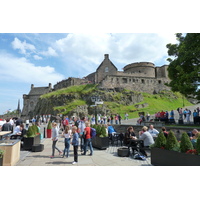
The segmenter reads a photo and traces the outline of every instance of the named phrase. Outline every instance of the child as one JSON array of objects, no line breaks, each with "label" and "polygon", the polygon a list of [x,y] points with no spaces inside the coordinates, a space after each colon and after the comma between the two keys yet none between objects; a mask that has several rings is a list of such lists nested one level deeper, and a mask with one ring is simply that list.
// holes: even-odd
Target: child
[{"label": "child", "polygon": [[57,127],[57,123],[53,123],[52,126],[53,126],[52,131],[52,142],[53,140],[52,149],[52,156],[50,156],[50,158],[54,158],[55,149],[57,149],[59,153],[60,156],[62,153],[62,151],[58,148],[56,147],[56,143],[58,140],[59,132]]},{"label": "child", "polygon": [[74,153],[74,162],[73,160],[72,164],[76,164],[78,161],[78,152],[79,138],[79,134],[77,132],[77,128],[78,127],[74,126],[72,128],[73,137],[71,145],[72,144],[73,145]]},{"label": "child", "polygon": [[69,155],[70,141],[71,140],[72,132],[70,129],[70,126],[68,125],[67,124],[63,133],[63,137],[65,138],[65,147],[63,153],[63,159],[65,155],[66,150],[67,151],[67,155],[66,156],[68,159]]}]

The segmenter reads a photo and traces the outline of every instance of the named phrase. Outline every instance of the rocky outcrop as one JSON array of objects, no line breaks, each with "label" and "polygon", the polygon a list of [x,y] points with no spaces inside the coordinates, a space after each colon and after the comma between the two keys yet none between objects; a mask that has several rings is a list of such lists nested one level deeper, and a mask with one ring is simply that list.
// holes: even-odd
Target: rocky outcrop
[{"label": "rocky outcrop", "polygon": [[[70,116],[79,116],[86,115],[94,113],[94,111],[95,107],[90,106],[94,104],[91,100],[92,95],[93,96],[99,96],[102,101],[104,102],[113,102],[124,105],[132,105],[140,102],[143,101],[143,97],[141,93],[130,91],[130,92],[122,90],[123,91],[117,91],[113,90],[109,91],[100,89],[102,90],[97,90],[94,92],[86,95],[77,93],[66,94],[66,95],[53,96],[46,98],[40,98],[34,110],[33,115],[32,117],[38,115],[47,115],[49,114],[56,115],[59,113],[63,113],[70,106],[73,101],[78,100],[83,100],[85,103],[85,105],[76,105],[78,106],[72,108],[69,112],[65,113],[66,114]],[[106,103],[102,105],[98,106],[98,112],[103,114],[106,113],[111,113],[110,109],[106,106]],[[59,109],[55,109],[55,107],[59,107]]]}]

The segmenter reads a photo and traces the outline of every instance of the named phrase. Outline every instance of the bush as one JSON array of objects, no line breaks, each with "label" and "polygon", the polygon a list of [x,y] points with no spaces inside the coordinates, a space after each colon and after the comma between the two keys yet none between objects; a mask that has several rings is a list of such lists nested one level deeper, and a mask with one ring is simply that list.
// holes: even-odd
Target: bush
[{"label": "bush", "polygon": [[181,152],[185,153],[186,152],[189,150],[192,150],[193,148],[193,146],[187,133],[185,131],[183,134],[182,132],[180,147]]},{"label": "bush", "polygon": [[166,137],[165,137],[163,132],[160,132],[158,135],[158,136],[155,141],[156,142],[152,145],[150,146],[152,147],[161,148],[165,148],[166,144]]},{"label": "bush", "polygon": [[49,121],[47,127],[47,129],[52,129],[52,124],[50,120]]},{"label": "bush", "polygon": [[96,129],[96,135],[99,137],[107,137],[106,129],[104,125],[98,125],[100,124],[96,125],[91,125],[91,127]]},{"label": "bush", "polygon": [[197,138],[196,148],[197,154],[200,155],[200,137]]},{"label": "bush", "polygon": [[100,137],[107,137],[106,129],[104,125],[102,125],[101,128],[101,132]]},{"label": "bush", "polygon": [[180,146],[173,132],[171,131],[170,131],[167,138],[166,143],[166,149],[169,150],[180,151]]},{"label": "bush", "polygon": [[5,152],[5,151],[0,149],[0,158],[2,158]]},{"label": "bush", "polygon": [[35,125],[31,125],[33,126],[29,126],[26,136],[29,137],[34,137],[38,134],[36,133],[39,133],[39,130],[37,126]]}]

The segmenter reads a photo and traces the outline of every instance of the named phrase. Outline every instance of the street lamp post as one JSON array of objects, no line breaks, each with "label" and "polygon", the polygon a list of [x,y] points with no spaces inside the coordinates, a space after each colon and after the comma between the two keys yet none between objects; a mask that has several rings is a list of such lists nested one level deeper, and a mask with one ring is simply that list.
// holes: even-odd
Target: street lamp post
[{"label": "street lamp post", "polygon": [[92,102],[96,104],[92,105],[94,108],[95,106],[95,124],[97,124],[97,107],[99,104],[103,104],[103,100],[102,102],[100,97],[95,95],[96,96],[92,96],[91,99]]}]

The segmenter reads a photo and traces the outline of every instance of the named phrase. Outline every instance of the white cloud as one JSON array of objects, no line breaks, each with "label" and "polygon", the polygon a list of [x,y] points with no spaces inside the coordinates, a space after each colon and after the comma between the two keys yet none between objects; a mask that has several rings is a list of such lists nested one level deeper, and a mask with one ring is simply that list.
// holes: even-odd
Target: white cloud
[{"label": "white cloud", "polygon": [[42,60],[43,58],[37,55],[35,55],[32,57],[36,60]]},{"label": "white cloud", "polygon": [[13,49],[19,49],[21,54],[27,54],[27,50],[31,51],[29,52],[34,52],[35,50],[35,46],[26,42],[27,41],[21,42],[18,38],[14,38],[14,41],[10,44],[12,44]]},{"label": "white cloud", "polygon": [[48,56],[58,56],[58,55],[55,50],[51,47],[50,48],[49,46],[47,51],[40,52],[41,55]]},{"label": "white cloud", "polygon": [[167,56],[167,52],[166,43],[174,43],[176,40],[174,33],[132,33],[96,34],[84,34],[68,34],[65,38],[55,41],[54,47],[61,55],[63,59],[66,63],[70,63],[75,66],[81,66],[82,70],[90,71],[91,72],[95,70],[104,58],[104,54],[108,54],[112,62],[120,69],[124,66],[131,63],[135,62],[139,62],[146,61],[156,63],[154,64],[159,65],[168,64],[165,60]]},{"label": "white cloud", "polygon": [[61,74],[57,73],[53,67],[49,66],[41,67],[43,66],[36,66],[28,61],[26,58],[18,58],[6,53],[0,53],[0,66],[1,70],[0,72],[1,82],[7,81],[15,83],[15,82],[19,82],[32,84],[33,83],[41,85],[46,85],[49,83],[55,84],[56,82],[61,80],[65,77]]}]

